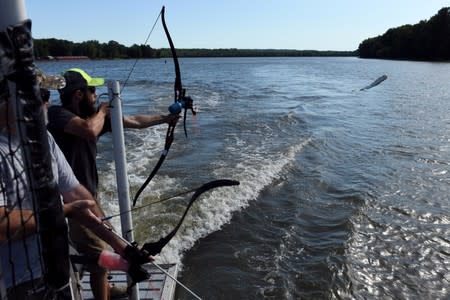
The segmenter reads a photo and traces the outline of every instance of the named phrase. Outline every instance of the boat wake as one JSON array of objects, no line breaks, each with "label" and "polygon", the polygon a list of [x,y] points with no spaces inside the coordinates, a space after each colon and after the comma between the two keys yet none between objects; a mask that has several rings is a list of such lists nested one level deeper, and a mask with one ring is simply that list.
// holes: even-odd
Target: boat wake
[{"label": "boat wake", "polygon": [[[234,213],[248,206],[251,201],[257,199],[261,191],[268,186],[281,177],[286,167],[294,162],[296,154],[311,142],[311,137],[297,144],[290,147],[283,153],[278,153],[276,157],[271,157],[257,152],[262,149],[254,149],[254,151],[244,154],[245,158],[238,163],[232,166],[224,162],[216,164],[213,178],[220,178],[229,177],[229,174],[235,174],[232,179],[239,180],[241,184],[237,187],[220,189],[215,190],[201,200],[196,209],[192,211],[183,229],[161,253],[160,258],[162,262],[175,261],[181,261],[183,253],[193,247],[196,241],[216,231],[220,230],[223,225],[229,223]],[[227,149],[232,152],[239,150],[237,149]]]}]

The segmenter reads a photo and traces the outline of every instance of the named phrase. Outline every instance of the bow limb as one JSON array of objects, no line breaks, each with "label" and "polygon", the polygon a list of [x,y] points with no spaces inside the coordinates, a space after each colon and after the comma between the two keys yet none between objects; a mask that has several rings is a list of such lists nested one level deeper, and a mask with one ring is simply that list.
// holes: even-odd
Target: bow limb
[{"label": "bow limb", "polygon": [[172,56],[174,62],[175,72],[176,76],[174,84],[174,102],[182,102],[185,110],[183,118],[183,123],[185,135],[187,138],[186,119],[187,115],[187,111],[189,108],[194,116],[196,113],[193,107],[193,102],[192,98],[185,96],[185,90],[182,85],[180,68],[177,53],[165,21],[165,8],[163,5],[161,12],[161,18],[164,30],[169,43]]},{"label": "bow limb", "polygon": [[142,250],[146,251],[150,255],[155,255],[161,252],[164,247],[175,235],[181,226],[190,208],[194,202],[198,199],[200,195],[210,190],[218,187],[239,185],[241,182],[234,180],[223,179],[211,181],[203,185],[195,191],[188,204],[180,220],[173,230],[167,235],[156,242],[150,243],[146,243],[142,246]]},{"label": "bow limb", "polygon": [[169,125],[167,130],[164,149],[157,163],[152,171],[144,183],[139,189],[135,195],[134,199],[133,200],[133,205],[134,207],[140,195],[150,182],[156,174],[167,156],[168,153],[172,143],[174,139],[174,131],[178,119],[169,124]]},{"label": "bow limb", "polygon": [[169,43],[175,68],[175,72],[176,76],[174,86],[175,102],[183,97],[183,89],[181,79],[181,75],[178,58],[176,51],[165,21],[165,6],[163,6],[161,12],[161,17],[164,30]]}]

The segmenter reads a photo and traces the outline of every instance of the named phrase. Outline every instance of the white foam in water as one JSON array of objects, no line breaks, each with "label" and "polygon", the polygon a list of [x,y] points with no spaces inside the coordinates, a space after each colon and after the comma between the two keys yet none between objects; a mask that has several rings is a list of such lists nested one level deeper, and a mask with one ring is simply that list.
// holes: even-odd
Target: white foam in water
[{"label": "white foam in water", "polygon": [[201,103],[201,107],[207,107],[212,108],[220,105],[223,100],[223,95],[215,91],[209,90],[204,90],[203,89],[201,93],[198,92],[197,93],[195,89],[191,89],[190,88],[189,93],[193,95],[202,95],[200,96],[196,96],[194,100],[194,105],[199,105],[199,103]]}]

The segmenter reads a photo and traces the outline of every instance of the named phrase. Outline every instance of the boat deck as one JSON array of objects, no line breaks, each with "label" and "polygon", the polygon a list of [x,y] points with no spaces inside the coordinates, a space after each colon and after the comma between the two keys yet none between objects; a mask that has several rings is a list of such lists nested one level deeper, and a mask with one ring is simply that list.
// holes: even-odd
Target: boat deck
[{"label": "boat deck", "polygon": [[[139,283],[139,298],[142,300],[150,299],[155,300],[170,300],[174,298],[176,284],[172,279],[152,264],[143,265],[150,275],[150,280]],[[119,286],[127,286],[127,274],[121,271],[111,271],[110,275],[111,275],[110,283]],[[94,299],[89,282],[89,272],[84,272],[82,280],[82,290],[84,300],[92,300]],[[161,264],[160,266],[172,276],[176,279],[178,270],[177,264]],[[127,297],[119,299],[129,299]]]}]

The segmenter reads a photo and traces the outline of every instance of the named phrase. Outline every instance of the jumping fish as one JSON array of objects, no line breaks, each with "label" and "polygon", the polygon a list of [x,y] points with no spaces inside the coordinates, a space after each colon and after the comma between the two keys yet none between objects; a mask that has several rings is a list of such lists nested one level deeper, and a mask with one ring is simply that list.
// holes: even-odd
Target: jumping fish
[{"label": "jumping fish", "polygon": [[387,79],[387,75],[383,75],[377,79],[369,85],[361,89],[360,90],[360,91],[367,90],[373,87],[378,85],[382,82]]}]

